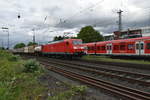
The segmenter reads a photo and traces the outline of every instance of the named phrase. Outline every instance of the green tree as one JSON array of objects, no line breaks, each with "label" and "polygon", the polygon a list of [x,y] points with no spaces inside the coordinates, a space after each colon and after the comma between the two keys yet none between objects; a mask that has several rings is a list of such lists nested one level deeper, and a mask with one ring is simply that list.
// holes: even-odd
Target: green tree
[{"label": "green tree", "polygon": [[54,41],[63,40],[65,38],[61,36],[55,36],[53,40]]},{"label": "green tree", "polygon": [[0,47],[0,50],[4,50],[5,48],[4,47]]},{"label": "green tree", "polygon": [[23,43],[19,43],[15,45],[14,48],[15,49],[25,47],[25,44]]},{"label": "green tree", "polygon": [[29,41],[28,46],[36,45],[38,44],[34,42],[30,42]]},{"label": "green tree", "polygon": [[83,27],[80,31],[78,35],[77,33],[77,37],[83,40],[84,43],[95,42],[99,41],[103,41],[103,36],[91,26],[85,26],[87,27]]}]

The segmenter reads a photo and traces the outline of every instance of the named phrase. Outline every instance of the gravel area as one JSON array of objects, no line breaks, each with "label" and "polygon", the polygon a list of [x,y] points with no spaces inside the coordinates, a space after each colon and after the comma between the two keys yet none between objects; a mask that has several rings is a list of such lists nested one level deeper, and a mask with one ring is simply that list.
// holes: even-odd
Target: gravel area
[{"label": "gravel area", "polygon": [[[141,90],[146,92],[150,92],[150,87],[146,87],[135,83],[135,84],[120,80],[119,80],[115,78],[111,78],[96,74],[74,69],[63,67],[66,69],[71,69],[71,70],[80,74],[93,76],[93,77],[107,81],[108,81],[132,88]],[[114,97],[113,95],[106,92],[107,91],[102,91],[98,89],[96,89],[92,87],[88,88],[88,89],[84,95],[84,98],[79,96],[74,97],[74,99],[72,100],[122,100],[122,99]],[[127,67],[114,66],[110,65],[106,65],[96,64],[89,62],[75,61],[71,60],[68,62],[73,62],[86,65],[90,66],[106,68],[111,69],[124,70],[124,71],[140,73],[145,74],[149,74],[150,76],[150,70],[146,70],[142,69],[131,68],[129,64]],[[54,81],[54,84],[56,84],[55,87],[51,86],[48,87],[56,88],[54,87],[58,88],[60,87],[58,87],[56,83],[66,83],[78,85],[78,84],[82,84],[82,83],[75,81],[71,81],[73,80],[64,77],[60,75],[50,71],[49,72],[50,77],[53,77],[52,80],[49,81],[49,85],[51,85],[51,81]],[[67,89],[68,88],[64,86],[60,86],[61,89],[60,90],[58,89],[58,91],[62,90],[63,91]],[[56,90],[54,89],[53,88],[51,93],[50,91],[50,95],[55,95],[55,93],[53,93],[53,90]],[[62,66],[58,66],[61,67],[62,69]],[[47,80],[49,79],[44,79]],[[66,59],[65,61],[67,61]],[[53,79],[54,77],[54,80]]]},{"label": "gravel area", "polygon": [[[99,75],[95,73],[92,73],[79,70],[66,67],[63,67],[64,69],[68,69],[74,72],[76,72],[80,74],[87,75],[89,75],[96,78],[107,81],[119,84],[120,85],[126,86],[129,87],[136,89],[138,89],[146,92],[150,92],[150,87],[143,86],[135,83],[130,83],[126,81],[124,81],[114,78],[107,77],[102,75]],[[62,68],[62,66],[60,67]]]},{"label": "gravel area", "polygon": [[[100,90],[90,86],[88,86],[88,88],[84,95],[83,97],[82,95],[82,99],[80,95],[74,97],[72,100],[123,100],[121,99],[116,97],[111,94],[110,94],[105,91]],[[58,80],[62,81],[60,82],[68,83],[74,85],[86,85],[82,83],[81,82],[70,79],[67,78],[54,72],[50,71],[49,70],[49,75],[50,75],[57,79]]]},{"label": "gravel area", "polygon": [[126,71],[131,72],[133,72],[145,74],[149,74],[150,76],[150,70],[138,69],[130,67],[130,65],[129,63],[127,67],[123,67],[117,66],[107,65],[97,64],[89,62],[75,61],[68,61],[71,62],[81,64],[91,66],[104,68],[113,69]]},{"label": "gravel area", "polygon": [[69,87],[65,84],[62,82],[58,80],[49,74],[47,73],[45,74],[39,78],[39,82],[44,85],[47,89],[47,93],[46,94],[45,92],[46,96],[43,100],[46,100],[49,96],[52,97],[50,96],[55,96],[60,93],[64,91],[69,90]]}]

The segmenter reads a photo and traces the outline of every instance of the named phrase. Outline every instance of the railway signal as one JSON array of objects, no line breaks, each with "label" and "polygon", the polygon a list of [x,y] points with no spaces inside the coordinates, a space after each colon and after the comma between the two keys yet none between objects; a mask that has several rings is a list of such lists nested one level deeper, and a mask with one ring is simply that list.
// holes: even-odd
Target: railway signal
[{"label": "railway signal", "polygon": [[22,18],[21,17],[19,13],[18,15],[18,19]]}]

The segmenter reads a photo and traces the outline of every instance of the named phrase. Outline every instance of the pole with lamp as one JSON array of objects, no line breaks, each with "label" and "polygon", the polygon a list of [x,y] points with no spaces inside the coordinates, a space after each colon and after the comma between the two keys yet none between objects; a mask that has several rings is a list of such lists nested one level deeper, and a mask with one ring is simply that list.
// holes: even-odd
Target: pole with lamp
[{"label": "pole with lamp", "polygon": [[8,36],[7,34],[8,39],[7,42],[8,40],[7,44],[7,48],[9,51],[9,28],[5,27],[2,27],[3,30],[7,30],[8,34]]}]

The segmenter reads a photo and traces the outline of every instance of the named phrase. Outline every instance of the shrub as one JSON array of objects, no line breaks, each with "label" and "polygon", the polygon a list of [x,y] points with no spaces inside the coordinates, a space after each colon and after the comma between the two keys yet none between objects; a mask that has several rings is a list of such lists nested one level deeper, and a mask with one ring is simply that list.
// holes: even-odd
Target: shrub
[{"label": "shrub", "polygon": [[26,61],[24,65],[25,69],[24,71],[27,72],[34,72],[39,70],[40,65],[35,59],[31,59],[27,61]]},{"label": "shrub", "polygon": [[74,86],[73,85],[72,90],[78,93],[84,93],[86,91],[87,87],[85,86]]},{"label": "shrub", "polygon": [[16,55],[12,55],[8,57],[8,60],[11,61],[18,61],[20,58],[20,56]]}]

